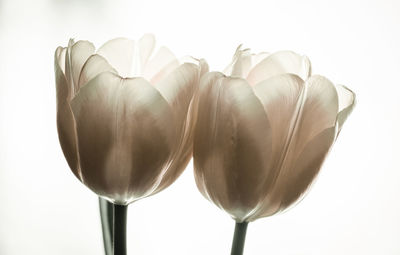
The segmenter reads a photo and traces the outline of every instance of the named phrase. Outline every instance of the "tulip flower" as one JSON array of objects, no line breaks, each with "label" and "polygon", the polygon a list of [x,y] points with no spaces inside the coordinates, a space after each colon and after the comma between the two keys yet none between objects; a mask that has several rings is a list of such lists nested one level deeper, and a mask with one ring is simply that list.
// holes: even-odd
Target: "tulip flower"
[{"label": "tulip flower", "polygon": [[[55,53],[55,68],[57,99],[57,125],[60,143],[66,159],[74,175],[84,184],[99,196],[114,204],[114,254],[125,254],[124,231],[127,205],[142,198],[152,195],[164,189],[174,182],[186,167],[192,155],[193,126],[191,101],[197,88],[200,75],[207,71],[207,64],[202,60],[192,63],[180,63],[167,48],[162,47],[153,55],[155,40],[152,35],[146,35],[137,41],[119,38],[108,41],[96,51],[92,43],[87,41],[69,42],[68,47],[58,47]],[[118,226],[123,229],[117,231]]]},{"label": "tulip flower", "polygon": [[355,94],[345,86],[335,85],[325,77],[311,74],[311,64],[307,57],[288,51],[272,53],[251,54],[248,48],[243,50],[239,47],[232,62],[225,71],[225,74],[218,72],[210,72],[201,79],[197,100],[197,117],[195,129],[193,153],[196,183],[202,195],[230,215],[236,222],[232,254],[242,254],[247,224],[257,219],[273,215],[286,209],[301,199],[318,173],[324,160],[341,129],[344,122],[353,109],[355,101]]}]

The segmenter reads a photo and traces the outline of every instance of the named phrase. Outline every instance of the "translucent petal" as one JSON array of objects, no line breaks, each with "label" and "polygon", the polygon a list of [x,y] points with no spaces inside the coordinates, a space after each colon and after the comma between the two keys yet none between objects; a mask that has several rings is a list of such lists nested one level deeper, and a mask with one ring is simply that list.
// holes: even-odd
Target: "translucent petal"
[{"label": "translucent petal", "polygon": [[154,57],[150,59],[144,67],[142,74],[144,78],[154,85],[162,80],[172,71],[179,66],[179,62],[170,50],[165,47],[161,47]]},{"label": "translucent petal", "polygon": [[84,183],[96,193],[109,199],[118,204],[126,204],[151,194],[159,184],[162,176],[170,163],[176,137],[174,117],[169,105],[157,90],[142,78],[121,79],[118,75],[108,72],[102,72],[83,87],[71,103],[73,112],[76,122],[80,161]]},{"label": "translucent petal", "polygon": [[194,162],[196,182],[201,192],[209,199],[229,213],[234,219],[241,221],[250,213],[263,197],[264,183],[268,176],[268,169],[271,153],[271,135],[270,124],[264,111],[263,107],[245,80],[236,78],[225,78],[221,73],[210,73],[205,76],[200,87],[198,113],[194,141]]},{"label": "translucent petal", "polygon": [[134,60],[135,46],[135,42],[131,40],[124,38],[116,38],[109,41],[104,44],[98,49],[97,53],[105,58],[111,65],[111,66],[117,70],[119,75],[123,77],[129,77],[133,68]]},{"label": "translucent petal", "polygon": [[86,62],[83,67],[79,78],[78,89],[79,89],[83,86],[89,81],[95,77],[99,74],[103,72],[108,71],[115,73],[117,73],[117,72],[108,62],[105,58],[100,55],[96,54],[90,56]]},{"label": "translucent petal", "polygon": [[252,85],[254,85],[273,76],[286,73],[295,74],[305,80],[311,75],[311,64],[308,58],[304,56],[301,56],[293,52],[289,51],[281,51],[272,54],[267,57],[261,61],[251,69],[247,77],[247,81]]},{"label": "translucent petal", "polygon": [[342,128],[344,123],[353,110],[354,107],[356,103],[356,97],[355,93],[345,86],[341,85],[337,85],[336,88],[338,93],[339,103],[339,112],[337,116],[338,128],[338,133],[340,132]]},{"label": "translucent petal", "polygon": [[[80,179],[78,154],[77,156],[75,125],[73,117],[69,102],[71,97],[71,89],[60,66],[61,60],[60,62],[60,50],[58,49],[55,55],[55,64],[54,62],[55,70],[56,86],[57,120],[57,125],[59,141],[65,157],[67,161],[70,168],[76,177]],[[63,57],[66,55],[61,55]]]},{"label": "translucent petal", "polygon": [[70,40],[70,45],[67,52],[66,71],[67,81],[69,81],[71,86],[73,86],[73,95],[78,91],[79,87],[78,83],[81,70],[87,59],[94,53],[95,49],[94,45],[90,42],[86,41],[78,41],[72,45]]},{"label": "translucent petal", "polygon": [[[283,202],[286,199],[292,201],[292,199],[284,198],[292,179],[299,174],[297,164],[302,165],[297,161],[299,156],[305,149],[308,143],[326,129],[335,127],[336,115],[338,108],[338,99],[335,87],[330,81],[321,76],[312,76],[306,83],[299,95],[294,82],[290,83],[280,82],[281,85],[285,85],[284,88],[279,87],[279,82],[274,83],[275,90],[280,90],[281,94],[292,95],[298,95],[298,99],[291,118],[288,128],[284,131],[278,137],[284,136],[286,141],[274,140],[278,133],[274,130],[273,140],[274,162],[272,167],[277,172],[270,186],[271,187],[261,207],[254,213],[253,218],[257,215],[271,215],[285,208],[290,205]],[[262,100],[271,123],[281,122],[281,115],[286,115],[286,112],[290,113],[290,111],[285,110],[287,105],[294,106],[294,101],[274,96],[274,103],[266,104],[266,99]],[[313,151],[316,155],[310,155],[306,161],[317,158],[320,159],[318,155],[322,155],[320,151]],[[270,92],[263,97],[268,99],[271,95],[275,95],[270,87]],[[289,118],[285,117],[281,127],[283,129]],[[263,84],[268,82],[268,80],[255,86],[255,90]],[[279,76],[275,76],[270,80],[277,80]],[[295,80],[301,82],[300,77]],[[309,161],[303,164],[311,164]],[[287,77],[286,74],[280,77]],[[293,99],[296,96],[289,96]],[[298,191],[299,194],[305,191]],[[271,112],[276,112],[272,116]],[[300,190],[302,186],[298,186]],[[286,138],[284,133],[287,133]]]}]

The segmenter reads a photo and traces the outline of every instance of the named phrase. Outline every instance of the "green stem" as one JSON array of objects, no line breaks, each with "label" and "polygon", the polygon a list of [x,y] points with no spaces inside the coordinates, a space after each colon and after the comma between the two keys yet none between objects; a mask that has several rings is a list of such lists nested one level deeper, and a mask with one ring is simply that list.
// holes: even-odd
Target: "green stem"
[{"label": "green stem", "polygon": [[232,244],[231,255],[242,255],[243,253],[245,241],[248,222],[241,222],[243,223],[236,222],[233,240]]},{"label": "green stem", "polygon": [[127,206],[125,205],[120,205],[114,204],[113,207],[114,207],[113,238],[114,241],[113,246],[113,255],[125,255],[127,254],[126,243],[126,234],[127,212]]},{"label": "green stem", "polygon": [[113,204],[104,199],[100,197],[99,198],[99,205],[101,221],[103,237],[103,240],[105,252],[106,255],[112,255],[113,249],[112,244],[113,246]]}]

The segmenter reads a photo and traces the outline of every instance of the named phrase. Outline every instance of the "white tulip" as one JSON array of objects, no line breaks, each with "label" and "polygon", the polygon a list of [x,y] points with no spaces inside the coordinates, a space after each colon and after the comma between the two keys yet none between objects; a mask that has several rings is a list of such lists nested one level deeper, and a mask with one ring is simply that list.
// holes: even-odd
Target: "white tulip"
[{"label": "white tulip", "polygon": [[224,73],[216,72],[208,73],[201,80],[197,104],[198,108],[194,139],[194,148],[193,152],[196,182],[199,189],[206,198],[228,213],[238,222],[250,222],[262,217],[270,216],[287,208],[301,198],[318,173],[326,156],[342,127],[344,122],[354,107],[355,94],[344,86],[336,86],[323,76],[311,75],[311,65],[308,58],[289,51],[276,52],[272,54],[262,53],[257,55],[251,54],[248,49],[242,50],[238,48],[233,60]]},{"label": "white tulip", "polygon": [[146,35],[137,41],[119,38],[108,41],[96,51],[92,43],[86,41],[70,42],[67,48],[58,47],[55,54],[55,65],[57,96],[57,123],[60,143],[71,170],[79,180],[97,194],[116,204],[125,205],[160,191],[172,184],[185,168],[192,155],[192,137],[193,123],[191,119],[191,104],[192,98],[197,89],[200,76],[207,71],[207,64],[202,59],[196,63],[180,63],[167,48],[162,47],[152,56],[156,39],[151,35]]}]

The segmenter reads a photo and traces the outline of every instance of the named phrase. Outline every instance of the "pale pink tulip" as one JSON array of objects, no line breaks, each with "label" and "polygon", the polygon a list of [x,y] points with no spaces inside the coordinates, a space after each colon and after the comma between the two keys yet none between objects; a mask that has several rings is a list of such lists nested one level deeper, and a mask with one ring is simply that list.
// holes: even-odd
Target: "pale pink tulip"
[{"label": "pale pink tulip", "polygon": [[271,54],[263,53],[256,55],[250,53],[249,49],[238,49],[233,60],[224,73],[214,72],[206,74],[201,81],[197,100],[198,112],[194,138],[194,149],[193,153],[196,183],[203,196],[231,215],[237,222],[248,222],[280,212],[296,202],[303,196],[318,173],[325,158],[341,129],[345,120],[354,107],[355,93],[343,86],[336,86],[325,77],[311,74],[311,65],[308,58],[289,51],[282,51]]},{"label": "pale pink tulip", "polygon": [[153,194],[169,186],[182,173],[192,155],[192,134],[193,127],[191,108],[192,98],[197,89],[200,76],[207,71],[207,64],[202,60],[181,64],[167,48],[162,47],[153,55],[155,40],[152,35],[146,35],[137,41],[119,38],[108,41],[96,51],[92,43],[85,41],[70,41],[68,47],[58,47],[55,53],[55,66],[57,97],[57,124],[60,143],[71,170],[79,180],[97,194],[116,204],[126,205],[134,201]]}]

